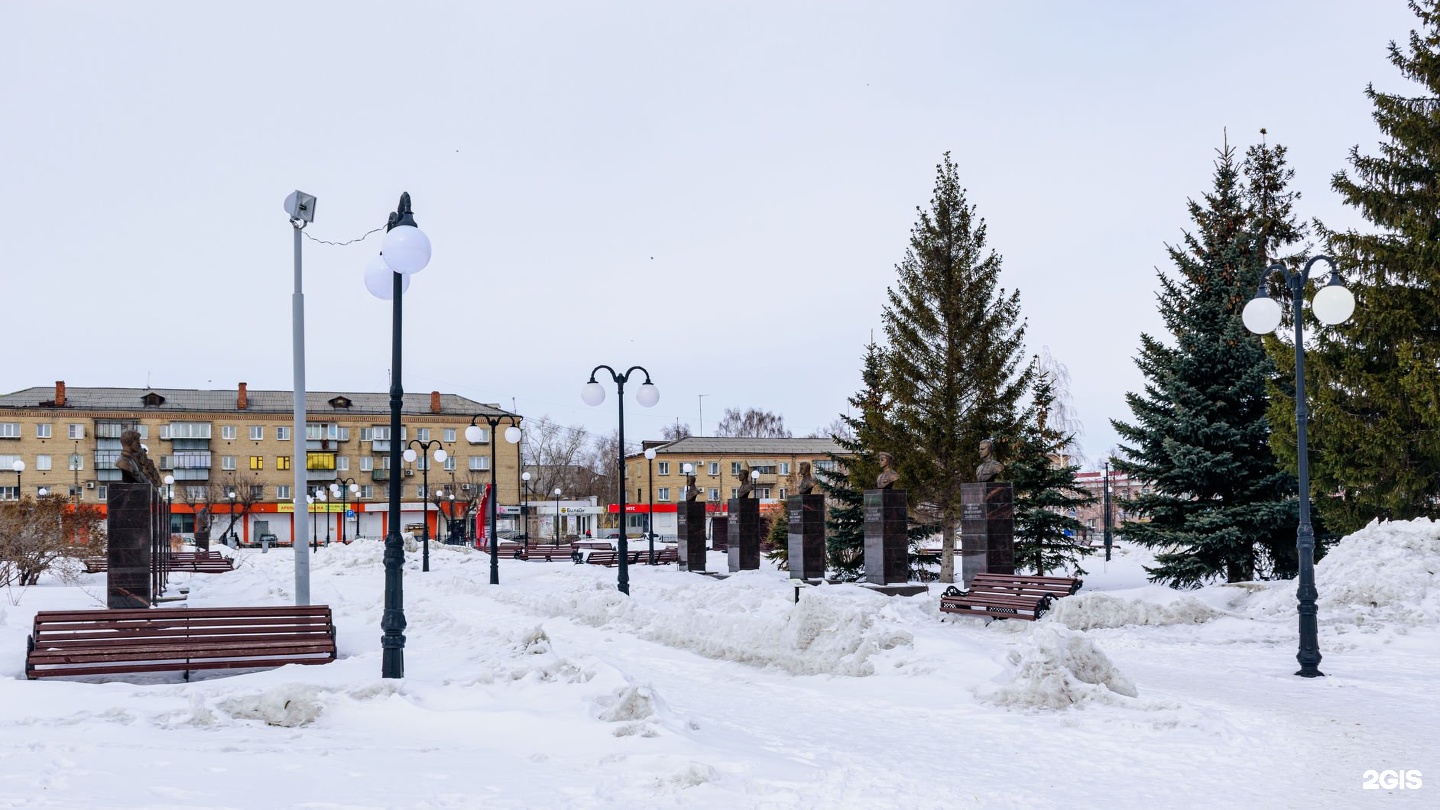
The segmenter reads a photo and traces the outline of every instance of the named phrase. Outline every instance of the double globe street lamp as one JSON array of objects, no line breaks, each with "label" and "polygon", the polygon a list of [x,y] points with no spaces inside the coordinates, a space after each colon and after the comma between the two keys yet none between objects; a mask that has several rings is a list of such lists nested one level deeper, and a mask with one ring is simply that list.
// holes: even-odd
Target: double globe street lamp
[{"label": "double globe street lamp", "polygon": [[385,571],[384,604],[382,619],[382,678],[404,678],[405,621],[403,606],[403,572],[404,550],[400,530],[401,499],[400,458],[401,414],[403,403],[402,370],[402,299],[411,275],[424,269],[432,256],[430,240],[417,226],[412,212],[409,192],[402,194],[396,211],[389,213],[381,255],[367,265],[364,278],[367,289],[378,298],[392,301],[392,340],[390,402],[390,446],[389,455],[391,475],[388,502],[388,527],[383,558]]},{"label": "double globe street lamp", "polygon": [[403,457],[406,462],[413,463],[421,459],[423,497],[421,501],[425,511],[422,523],[423,548],[422,555],[422,572],[430,571],[428,543],[430,535],[429,531],[428,502],[430,491],[428,483],[429,460],[424,457],[431,447],[437,448],[433,451],[433,457],[436,462],[443,464],[449,456],[438,440],[427,440],[423,442],[417,439],[412,439],[407,444]]},{"label": "double globe street lamp", "polygon": [[341,503],[338,538],[341,545],[345,544],[345,523],[348,513],[348,502],[351,498],[358,495],[360,488],[353,478],[346,478],[342,479],[338,478],[329,485],[332,500],[339,498]]},{"label": "double globe street lamp", "polygon": [[1318,644],[1318,615],[1314,568],[1315,539],[1310,517],[1310,498],[1307,433],[1307,412],[1304,369],[1303,296],[1305,281],[1325,275],[1325,269],[1315,270],[1317,264],[1323,263],[1329,267],[1329,281],[1314,294],[1310,309],[1320,323],[1329,326],[1341,324],[1350,318],[1355,308],[1354,295],[1343,286],[1338,268],[1329,256],[1312,257],[1300,272],[1292,272],[1282,263],[1270,264],[1262,274],[1256,296],[1243,308],[1242,319],[1247,329],[1257,334],[1274,332],[1281,324],[1282,308],[1267,292],[1267,279],[1278,275],[1289,290],[1294,333],[1299,513],[1297,532],[1299,579],[1297,592],[1299,619],[1299,649],[1296,657],[1302,668],[1294,674],[1309,678],[1321,676],[1318,665],[1322,658]]},{"label": "double globe street lamp", "polygon": [[582,399],[588,406],[599,406],[605,399],[605,387],[596,380],[596,374],[603,369],[609,373],[617,388],[618,422],[618,511],[620,527],[618,535],[618,591],[629,595],[628,548],[626,525],[625,438],[624,433],[624,386],[634,372],[639,371],[646,377],[636,393],[636,400],[643,407],[653,407],[659,400],[658,390],[652,382],[648,371],[637,365],[620,374],[606,364],[594,367],[587,383],[582,390]]},{"label": "double globe street lamp", "polygon": [[494,433],[498,426],[507,421],[511,423],[503,432],[508,443],[517,444],[521,439],[523,434],[518,425],[521,418],[513,414],[495,415],[478,414],[473,416],[465,431],[466,440],[472,444],[478,444],[486,439],[485,430],[475,423],[482,418],[490,427],[490,468],[491,476],[488,515],[480,515],[481,521],[488,521],[489,531],[487,538],[490,551],[490,584],[495,585],[499,584],[498,549],[498,539],[496,532],[497,503],[498,499]]}]

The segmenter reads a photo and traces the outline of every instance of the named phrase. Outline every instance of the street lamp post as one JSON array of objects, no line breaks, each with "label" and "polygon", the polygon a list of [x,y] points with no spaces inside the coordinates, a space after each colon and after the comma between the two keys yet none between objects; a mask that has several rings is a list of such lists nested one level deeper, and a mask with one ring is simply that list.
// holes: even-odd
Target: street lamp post
[{"label": "street lamp post", "polygon": [[173,474],[167,474],[163,480],[165,485],[167,509],[167,521],[171,521],[172,525],[166,527],[167,532],[173,530],[173,519],[170,515],[173,505],[173,488],[175,479]]},{"label": "street lamp post", "polygon": [[[229,502],[229,513],[230,519],[228,529],[230,536],[231,542],[235,542],[234,526],[235,518],[235,505],[237,497],[237,493],[232,489],[227,492],[227,498]],[[292,538],[292,547],[295,544]]]},{"label": "street lamp post", "polygon": [[[311,513],[312,518],[315,511],[315,506],[317,502],[324,499],[319,490],[313,495],[307,495],[308,512]],[[312,540],[311,547],[315,548],[318,542],[317,537],[317,523],[314,519],[310,520],[312,532]]]},{"label": "street lamp post", "polygon": [[[338,539],[341,544],[345,544],[345,518],[348,513],[348,506],[349,496],[359,494],[359,485],[351,478],[338,478],[330,484],[329,488],[333,499],[337,497],[341,500],[341,508],[338,530]],[[327,539],[328,537],[328,525],[327,527]]]},{"label": "street lamp post", "polygon": [[659,400],[658,390],[652,382],[648,371],[640,366],[632,366],[622,375],[610,367],[602,364],[595,367],[582,391],[582,400],[591,406],[597,406],[604,401],[605,390],[602,384],[596,381],[596,375],[602,368],[609,373],[617,387],[618,423],[618,483],[620,528],[618,550],[618,590],[629,595],[629,577],[627,560],[628,544],[625,527],[626,515],[625,447],[624,430],[624,385],[635,370],[644,373],[646,379],[636,392],[637,402],[644,407],[653,407]]},{"label": "street lamp post", "polygon": [[521,540],[524,548],[528,554],[528,544],[530,524],[528,514],[528,502],[531,491],[531,486],[530,484],[531,476],[530,472],[526,471],[521,474],[522,486],[522,504],[521,509],[522,527]]},{"label": "street lamp post", "polygon": [[[432,439],[422,442],[418,439],[412,439],[407,444],[404,454],[405,461],[413,462],[424,457],[432,446],[436,448],[433,453],[433,457],[436,462],[442,463],[449,457],[440,441]],[[422,522],[423,549],[422,554],[422,572],[430,571],[428,543],[430,536],[429,530],[428,507],[430,492],[428,481],[429,460],[425,458],[422,468],[422,485],[425,494],[421,501],[425,509],[425,513]]]},{"label": "street lamp post", "polygon": [[453,514],[454,500],[454,493],[448,493],[442,489],[433,494],[437,510],[446,520],[446,537],[444,543],[453,545],[453,526],[454,518]]},{"label": "street lamp post", "polygon": [[555,513],[554,544],[559,545],[561,536],[561,525],[560,500],[562,491],[560,487],[556,487],[553,492],[556,504]]},{"label": "street lamp post", "polygon": [[1329,256],[1312,257],[1299,272],[1292,272],[1283,263],[1273,263],[1262,272],[1256,296],[1244,308],[1242,316],[1245,326],[1257,335],[1272,332],[1281,324],[1282,311],[1279,304],[1269,297],[1266,282],[1272,276],[1278,275],[1289,290],[1294,331],[1299,515],[1297,529],[1297,544],[1299,571],[1297,594],[1299,619],[1299,648],[1296,656],[1302,668],[1295,674],[1309,678],[1323,676],[1317,667],[1322,658],[1318,644],[1318,613],[1314,569],[1315,539],[1310,517],[1307,423],[1308,419],[1304,374],[1303,295],[1305,282],[1311,278],[1312,268],[1322,262],[1329,267],[1329,281],[1314,294],[1310,309],[1320,323],[1331,326],[1343,323],[1352,315],[1356,304],[1353,294],[1343,286],[1338,268]]},{"label": "street lamp post", "polygon": [[375,297],[392,300],[392,337],[390,403],[390,468],[392,472],[388,496],[389,523],[384,552],[385,583],[382,621],[382,678],[404,678],[405,617],[403,607],[403,571],[404,551],[400,525],[401,503],[401,413],[403,404],[402,369],[402,299],[411,275],[424,269],[430,260],[431,246],[428,238],[416,225],[408,192],[402,194],[396,211],[389,214],[381,255],[367,265],[365,272],[365,285]]},{"label": "street lamp post", "polygon": [[654,543],[653,520],[654,508],[653,467],[656,452],[654,448],[648,448],[643,452],[647,462],[647,485],[648,505],[646,519],[646,532],[648,544],[648,562],[652,567],[655,563],[654,552]]},{"label": "street lamp post", "polygon": [[22,488],[21,479],[21,475],[26,466],[24,461],[16,459],[12,464],[12,468],[15,473],[17,478],[16,495],[17,503],[21,498]]},{"label": "street lamp post", "polygon": [[1103,540],[1106,562],[1111,561],[1113,539],[1112,530],[1111,488],[1110,477],[1110,463],[1108,458],[1104,464],[1103,488],[1104,486],[1102,516],[1104,524],[1103,533]]},{"label": "street lamp post", "polygon": [[512,444],[518,443],[523,435],[519,427],[520,417],[513,414],[495,415],[478,414],[472,416],[470,424],[465,431],[466,440],[472,444],[478,443],[484,438],[482,429],[476,424],[476,419],[483,419],[490,427],[490,457],[491,489],[489,501],[489,512],[490,584],[495,585],[499,583],[498,555],[498,537],[496,537],[496,522],[498,496],[494,430],[502,423],[510,421],[504,433],[506,440]]}]

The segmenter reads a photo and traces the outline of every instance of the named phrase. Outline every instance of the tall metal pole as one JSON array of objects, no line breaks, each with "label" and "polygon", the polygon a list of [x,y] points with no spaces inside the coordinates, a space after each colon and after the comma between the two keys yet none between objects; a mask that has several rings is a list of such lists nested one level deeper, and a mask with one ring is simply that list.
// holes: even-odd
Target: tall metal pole
[{"label": "tall metal pole", "polygon": [[618,432],[618,449],[619,507],[620,527],[618,549],[618,590],[622,593],[629,595],[628,549],[626,502],[624,413],[624,386],[625,378],[617,376]]},{"label": "tall metal pole", "polygon": [[499,585],[498,548],[498,538],[496,534],[498,490],[495,447],[498,440],[496,433],[498,422],[491,425],[490,442],[491,496],[489,500],[489,511],[490,565],[490,584]]},{"label": "tall metal pole", "polygon": [[1105,556],[1107,562],[1111,560],[1112,544],[1112,524],[1110,470],[1110,463],[1107,459],[1104,465],[1103,488],[1103,533]]},{"label": "tall metal pole", "polygon": [[[298,507],[299,495],[306,490],[306,402],[304,327],[304,299],[302,285],[302,231],[306,223],[292,217],[294,245],[294,290],[292,296],[293,345],[293,468],[294,503]],[[301,540],[298,544],[293,542],[294,555],[295,602],[297,606],[310,605],[310,550]],[[296,532],[302,539],[306,524],[312,522],[309,513],[296,509],[291,513],[297,515]]]},{"label": "tall metal pole", "polygon": [[[417,460],[422,464],[422,484],[426,495],[421,501],[423,510],[422,515],[422,572],[429,572],[429,541],[430,537],[428,508],[431,496],[428,484],[428,468],[430,464],[430,457],[426,455],[420,455]],[[428,453],[428,441],[423,447],[424,451]]]},{"label": "tall metal pole", "polygon": [[[647,457],[647,467],[648,510],[646,523],[648,543],[648,561],[651,566],[655,565],[654,546],[653,517],[654,512],[653,463],[653,458]],[[623,462],[624,455],[622,446],[621,457]],[[623,490],[625,485],[623,480],[621,486]]]},{"label": "tall metal pole", "polygon": [[1315,539],[1311,523],[1308,460],[1307,411],[1304,369],[1303,320],[1303,288],[1309,269],[1308,264],[1303,271],[1286,276],[1291,289],[1295,339],[1297,443],[1299,502],[1299,520],[1297,530],[1297,546],[1299,569],[1299,579],[1297,592],[1299,619],[1299,647],[1296,657],[1302,668],[1295,674],[1305,677],[1323,676],[1317,667],[1322,658],[1318,645],[1318,610],[1316,602],[1318,595],[1314,574]]},{"label": "tall metal pole", "polygon": [[[402,314],[403,278],[401,274],[392,272],[392,346],[390,403],[390,449],[389,456],[391,471],[388,504],[389,522],[383,558],[385,571],[384,609],[382,616],[382,678],[404,678],[405,618],[403,608],[403,571],[404,549],[400,532],[401,494],[401,413],[403,405],[402,370]],[[390,215],[387,232],[399,225],[414,225],[408,193],[403,193],[397,211]]]}]

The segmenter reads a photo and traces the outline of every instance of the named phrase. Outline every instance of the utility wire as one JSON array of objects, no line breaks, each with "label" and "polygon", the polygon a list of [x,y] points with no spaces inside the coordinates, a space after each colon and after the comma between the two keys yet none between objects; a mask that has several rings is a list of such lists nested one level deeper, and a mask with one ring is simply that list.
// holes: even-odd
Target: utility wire
[{"label": "utility wire", "polygon": [[368,232],[357,238],[345,241],[330,241],[317,239],[306,232],[302,231],[302,235],[306,238],[316,243],[337,246],[343,246],[362,241],[372,235],[385,229],[383,226]]}]

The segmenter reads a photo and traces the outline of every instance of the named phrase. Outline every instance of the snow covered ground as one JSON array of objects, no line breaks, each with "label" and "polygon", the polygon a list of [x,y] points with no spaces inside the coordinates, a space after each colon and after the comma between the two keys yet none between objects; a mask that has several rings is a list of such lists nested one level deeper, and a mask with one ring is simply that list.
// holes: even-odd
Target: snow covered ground
[{"label": "snow covered ground", "polygon": [[[328,665],[249,672],[100,679],[27,681],[23,674],[25,640],[35,610],[103,607],[103,575],[82,576],[79,587],[50,582],[0,599],[0,807],[73,808],[651,808],[1155,808],[1440,807],[1440,628],[1440,526],[1421,521],[1370,527],[1348,538],[1318,566],[1323,680],[1295,678],[1294,583],[1219,585],[1186,594],[1144,584],[1142,553],[1121,545],[1112,563],[1092,559],[1085,589],[1037,624],[945,618],[938,612],[939,586],[926,597],[887,598],[850,585],[807,588],[796,605],[785,574],[767,569],[718,580],[665,568],[632,567],[632,597],[616,593],[614,568],[502,560],[500,586],[488,586],[488,559],[471,550],[432,545],[432,572],[406,561],[406,679],[380,679],[381,543],[322,548],[313,559],[312,599],[334,607],[341,659]],[[179,577],[193,606],[290,603],[294,559],[285,551],[240,551],[235,572]],[[1362,790],[1363,773],[1369,770],[1421,770],[1424,786],[1408,790]]]}]

